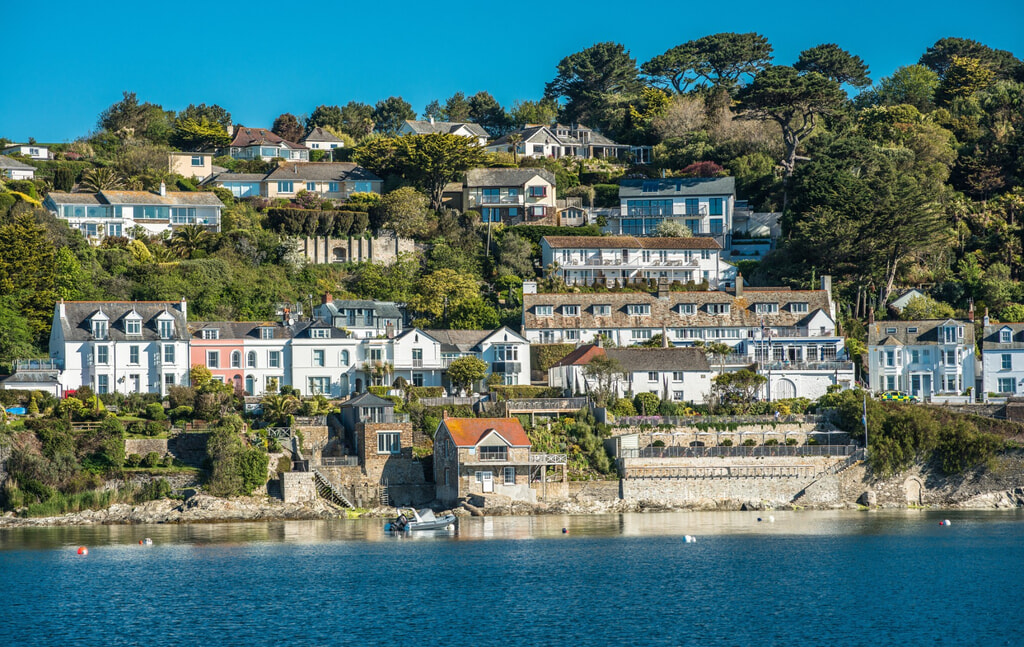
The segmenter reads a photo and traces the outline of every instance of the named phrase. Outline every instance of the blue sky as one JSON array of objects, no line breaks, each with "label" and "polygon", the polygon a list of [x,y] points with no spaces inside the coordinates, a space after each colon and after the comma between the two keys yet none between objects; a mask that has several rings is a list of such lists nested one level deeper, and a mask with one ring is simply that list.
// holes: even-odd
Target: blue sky
[{"label": "blue sky", "polygon": [[0,93],[0,135],[14,140],[71,141],[93,130],[98,113],[121,97],[122,90],[134,90],[141,99],[178,111],[191,103],[217,103],[230,110],[236,123],[268,127],[279,113],[309,114],[319,104],[341,104],[354,100],[372,103],[391,95],[402,95],[418,113],[434,97],[442,100],[460,89],[468,95],[487,89],[507,108],[514,100],[539,99],[560,58],[604,40],[622,42],[640,63],[684,41],[712,33],[758,31],[774,45],[777,64],[792,64],[802,49],[830,41],[864,58],[876,80],[901,65],[914,63],[929,45],[946,36],[967,37],[1024,57],[1024,2],[1017,0],[936,1],[925,3],[862,1],[775,2],[591,1],[456,3],[338,1],[178,3],[52,1],[24,2],[9,0],[3,10],[8,53]]}]

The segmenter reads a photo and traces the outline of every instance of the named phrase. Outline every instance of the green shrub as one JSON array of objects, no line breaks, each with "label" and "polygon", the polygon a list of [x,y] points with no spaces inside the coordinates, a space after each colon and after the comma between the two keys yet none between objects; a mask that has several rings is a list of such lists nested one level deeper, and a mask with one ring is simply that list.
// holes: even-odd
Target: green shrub
[{"label": "green shrub", "polygon": [[778,440],[779,439],[772,438],[771,439],[767,439],[764,443],[765,446],[777,446],[780,444]]},{"label": "green shrub", "polygon": [[153,420],[146,423],[145,424],[144,432],[146,436],[154,437],[166,432],[167,428],[163,422]]},{"label": "green shrub", "polygon": [[125,464],[129,467],[135,468],[140,466],[142,462],[143,458],[140,454],[132,453],[127,456]]},{"label": "green shrub", "polygon": [[549,368],[574,350],[576,345],[570,344],[532,344],[530,348],[531,358],[531,366],[533,370],[546,372]]},{"label": "green shrub", "polygon": [[292,460],[287,456],[282,456],[278,458],[276,468],[276,472],[280,474],[281,473],[290,472],[292,468]]},{"label": "green shrub", "polygon": [[151,500],[156,500],[171,497],[172,492],[170,484],[167,480],[163,478],[154,479],[141,488],[138,494],[138,499],[142,501]]},{"label": "green shrub", "polygon": [[147,404],[145,417],[149,419],[149,420],[158,421],[166,420],[167,417],[163,405],[159,403],[152,403],[148,405]]},{"label": "green shrub", "polygon": [[788,446],[794,446],[798,444],[798,440],[795,438],[786,438],[785,444]]},{"label": "green shrub", "polygon": [[619,206],[620,202],[619,195],[619,185],[615,184],[594,184],[595,206],[599,208],[606,207],[614,207]]},{"label": "green shrub", "polygon": [[444,388],[440,386],[432,387],[417,387],[411,386],[406,389],[407,394],[411,400],[416,400],[428,397],[442,397],[444,393]]},{"label": "green shrub", "polygon": [[616,416],[636,416],[637,413],[633,403],[629,398],[619,398],[611,407],[611,413]]},{"label": "green shrub", "polygon": [[636,394],[633,400],[633,404],[636,411],[641,415],[655,415],[658,411],[660,400],[657,395],[649,392],[642,392]]},{"label": "green shrub", "polygon": [[733,446],[733,440],[729,438],[725,438],[727,439],[723,439],[720,443],[720,446],[729,447]]},{"label": "green shrub", "polygon": [[193,407],[189,406],[181,406],[171,410],[170,415],[171,419],[176,421],[185,420],[191,420],[193,415]]},{"label": "green shrub", "polygon": [[385,398],[387,397],[388,391],[391,389],[387,386],[368,386],[367,389],[368,392],[378,397]]},{"label": "green shrub", "polygon": [[548,398],[555,398],[561,396],[561,390],[555,387],[546,387],[523,385],[502,385],[494,387],[494,391],[500,399],[508,400],[513,399]]},{"label": "green shrub", "polygon": [[749,439],[744,440],[742,444],[744,446],[756,446],[756,441],[751,438],[747,438]]},{"label": "green shrub", "polygon": [[141,461],[141,466],[144,467],[151,468],[159,466],[161,459],[161,455],[154,451],[150,451]]},{"label": "green shrub", "polygon": [[665,447],[665,445],[664,441],[660,440],[656,440],[652,443],[652,447]]}]

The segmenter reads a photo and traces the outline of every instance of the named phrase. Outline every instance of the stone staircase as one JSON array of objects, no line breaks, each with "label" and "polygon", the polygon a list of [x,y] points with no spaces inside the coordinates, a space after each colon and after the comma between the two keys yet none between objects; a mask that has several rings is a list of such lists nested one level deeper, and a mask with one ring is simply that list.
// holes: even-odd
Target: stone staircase
[{"label": "stone staircase", "polygon": [[809,488],[822,479],[831,476],[837,475],[866,459],[866,451],[863,447],[852,453],[842,461],[834,464],[815,475],[812,481],[809,483],[795,495],[791,501],[791,504],[798,504],[800,500],[806,493]]},{"label": "stone staircase", "polygon": [[351,509],[356,508],[347,497],[326,477],[316,469],[312,469],[315,484],[318,495],[330,501],[332,501]]}]

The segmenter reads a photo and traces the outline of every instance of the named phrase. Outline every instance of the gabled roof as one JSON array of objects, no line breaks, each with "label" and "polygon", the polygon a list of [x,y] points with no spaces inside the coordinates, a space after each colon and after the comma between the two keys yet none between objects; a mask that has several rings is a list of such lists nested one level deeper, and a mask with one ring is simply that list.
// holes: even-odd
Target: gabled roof
[{"label": "gabled roof", "polygon": [[719,250],[723,248],[713,237],[651,237],[639,238],[631,236],[546,236],[541,239],[547,242],[550,247],[558,249],[565,248],[622,249],[708,249]]},{"label": "gabled roof", "polygon": [[205,321],[189,322],[188,329],[190,334],[193,338],[202,341],[202,329],[215,329],[220,330],[219,341],[244,340],[256,340],[263,339],[261,329],[270,328],[274,331],[272,339],[280,340],[291,339],[308,326],[308,322],[300,322],[290,326],[279,322],[267,321],[231,322]]},{"label": "gabled roof", "polygon": [[30,165],[8,156],[4,155],[0,155],[0,168],[4,168],[14,170],[30,170],[35,171],[36,167]]},{"label": "gabled roof", "polygon": [[551,367],[556,367],[576,365],[587,365],[593,358],[605,355],[605,349],[595,344],[587,344],[578,347],[553,365]]},{"label": "gabled roof", "polygon": [[[686,196],[735,195],[735,177],[716,177],[714,178],[678,178],[656,179],[626,179],[621,181],[619,191],[619,198],[657,197]],[[644,191],[645,186],[648,190]]]},{"label": "gabled roof", "polygon": [[941,320],[895,321],[879,321],[868,325],[868,346],[897,345],[935,345],[943,343],[939,338],[938,329],[946,325],[963,326],[965,330],[962,343],[970,348],[974,346],[974,323],[952,319]]},{"label": "gabled roof", "polygon": [[440,341],[425,331],[417,328],[406,329],[395,337],[395,341],[407,338],[407,337],[421,335],[428,340],[440,345]]},{"label": "gabled roof", "polygon": [[283,163],[269,173],[265,178],[266,180],[325,181],[383,181],[377,176],[352,162],[298,162],[296,163]]},{"label": "gabled roof", "polygon": [[[107,333],[109,341],[139,340],[148,341],[160,339],[157,320],[168,316],[175,322],[173,339],[181,341],[189,340],[189,333],[185,316],[179,309],[180,302],[146,301],[106,301],[102,302],[64,302],[65,317],[53,323],[62,327],[64,339],[68,341],[93,341],[90,321],[92,316],[102,311],[111,320]],[[122,321],[133,310],[142,317],[142,326],[141,335],[126,335]]]},{"label": "gabled roof", "polygon": [[446,418],[441,422],[447,429],[453,441],[457,447],[474,447],[490,433],[495,432],[513,447],[530,447],[531,443],[525,431],[517,418]]},{"label": "gabled roof", "polygon": [[309,141],[313,142],[342,143],[344,141],[332,133],[320,127],[315,127],[303,136],[301,143]]},{"label": "gabled roof", "polygon": [[518,187],[524,185],[535,177],[540,177],[552,185],[556,184],[555,174],[548,170],[543,168],[480,168],[467,171],[465,188],[478,187]]},{"label": "gabled roof", "polygon": [[429,330],[423,331],[440,342],[442,352],[458,352],[462,353],[480,351],[483,343],[492,337],[503,335],[509,337],[508,342],[529,343],[526,339],[505,325],[495,330]]},{"label": "gabled roof", "polygon": [[287,141],[271,131],[263,128],[256,128],[238,127],[235,132],[230,147],[246,147],[264,144],[283,145],[289,148],[298,150],[307,149],[307,147],[303,145]]},{"label": "gabled roof", "polygon": [[[613,292],[524,294],[523,315],[524,329],[572,329],[723,327],[759,327],[762,322],[771,327],[794,327],[810,313],[820,308],[826,314],[831,311],[828,292],[821,290],[755,289],[745,288],[743,294],[737,298],[734,291],[696,291],[670,292],[662,298],[645,292]],[[535,308],[540,305],[560,306],[565,304],[580,305],[579,315],[563,316],[560,308],[554,306],[552,315],[537,316]],[[762,314],[755,311],[755,303],[778,303],[778,313]],[[628,305],[648,305],[651,314],[642,316],[630,315],[627,309]],[[710,304],[729,304],[729,314],[711,314],[706,307]],[[680,314],[678,304],[692,304],[698,307],[694,314]],[[608,305],[612,311],[607,315],[596,315],[594,305]],[[797,312],[791,304],[807,304],[807,312]]]},{"label": "gabled roof", "polygon": [[406,123],[414,133],[419,134],[444,133],[454,133],[460,129],[468,130],[475,137],[489,138],[489,133],[482,127],[476,123],[468,122],[450,122],[434,121],[406,120]]},{"label": "gabled roof", "polygon": [[342,408],[355,407],[395,407],[395,402],[389,399],[379,397],[369,392],[363,392],[349,399],[341,405]]},{"label": "gabled roof", "polygon": [[[988,350],[1011,350],[1024,349],[1024,323],[998,323],[985,326],[981,344],[983,351]],[[1001,343],[1001,331],[1008,329],[1011,333],[1010,342],[1006,343]]]}]

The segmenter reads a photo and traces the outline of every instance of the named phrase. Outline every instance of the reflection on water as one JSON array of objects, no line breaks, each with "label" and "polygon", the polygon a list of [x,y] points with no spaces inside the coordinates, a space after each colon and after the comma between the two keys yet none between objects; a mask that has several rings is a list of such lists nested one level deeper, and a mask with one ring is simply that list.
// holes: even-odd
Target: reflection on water
[{"label": "reflection on water", "polygon": [[[871,535],[916,534],[921,532],[968,531],[978,524],[994,521],[1024,521],[1024,511],[937,511],[915,510],[849,511],[681,512],[590,515],[554,515],[527,517],[461,517],[454,531],[437,531],[394,536],[383,531],[384,519],[251,522],[239,523],[34,527],[0,528],[0,550],[50,549],[83,545],[92,547],[137,544],[147,536],[156,544],[222,545],[260,543],[315,544],[333,542],[431,541],[446,540],[524,540],[541,538],[678,536],[693,535],[699,538],[720,535]],[[951,529],[938,525],[943,518],[952,521]]]}]

